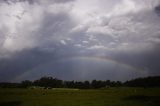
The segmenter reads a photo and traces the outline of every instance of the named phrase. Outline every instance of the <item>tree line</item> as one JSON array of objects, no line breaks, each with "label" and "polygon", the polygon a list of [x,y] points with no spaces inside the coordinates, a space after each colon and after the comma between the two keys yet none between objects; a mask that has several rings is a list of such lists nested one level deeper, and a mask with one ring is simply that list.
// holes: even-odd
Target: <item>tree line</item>
[{"label": "tree line", "polygon": [[131,87],[160,87],[160,76],[155,76],[153,77],[154,76],[151,77],[139,78],[128,81],[126,81],[123,85]]},{"label": "tree line", "polygon": [[100,80],[84,81],[64,81],[56,78],[50,77],[43,77],[39,79],[32,82],[33,81],[30,81],[26,80],[21,82],[21,86],[23,87],[36,86],[48,88],[72,88],[87,89],[98,88],[111,87],[109,86],[116,87],[120,86],[123,84],[119,81],[112,81],[108,80],[104,81]]},{"label": "tree line", "polygon": [[122,83],[121,81],[112,81],[108,80],[104,81],[100,80],[84,81],[64,81],[56,78],[50,77],[43,77],[37,80],[33,81],[26,80],[21,82],[22,83],[0,83],[0,87],[3,88],[20,88],[37,87],[42,87],[47,89],[54,88],[70,88],[87,89],[95,89],[102,88],[115,87],[119,87],[123,86],[130,87],[160,87],[160,76],[156,76],[152,77],[138,78],[128,81]]}]

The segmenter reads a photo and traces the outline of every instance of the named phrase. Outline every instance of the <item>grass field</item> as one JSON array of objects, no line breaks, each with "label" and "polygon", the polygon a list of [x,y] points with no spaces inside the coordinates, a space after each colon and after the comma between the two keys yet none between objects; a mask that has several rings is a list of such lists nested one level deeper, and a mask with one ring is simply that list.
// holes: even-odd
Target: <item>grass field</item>
[{"label": "grass field", "polygon": [[56,89],[52,90],[34,89],[0,89],[0,106],[160,106],[160,88],[146,88],[148,89],[140,88],[108,88],[108,89],[88,90],[67,89]]}]

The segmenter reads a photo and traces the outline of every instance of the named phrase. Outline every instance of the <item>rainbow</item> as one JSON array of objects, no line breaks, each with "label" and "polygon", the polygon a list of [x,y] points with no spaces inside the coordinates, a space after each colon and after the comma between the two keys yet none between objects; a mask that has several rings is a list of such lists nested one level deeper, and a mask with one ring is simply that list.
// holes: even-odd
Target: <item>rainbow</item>
[{"label": "rainbow", "polygon": [[115,64],[116,67],[116,65],[119,66],[135,71],[145,71],[145,69],[138,67],[133,66],[124,62],[120,61],[117,60],[109,57],[103,56],[74,56],[76,57],[72,56],[74,57],[67,57],[70,59],[76,59],[87,60],[91,60],[99,62],[108,62],[114,64]]},{"label": "rainbow", "polygon": [[[112,58],[104,56],[68,56],[65,58],[60,59],[57,61],[51,61],[44,64],[44,63],[37,66],[35,67],[42,67],[48,64],[60,61],[65,61],[77,59],[75,60],[80,60],[89,61],[87,60],[99,62],[103,63],[102,62],[106,63],[110,63],[116,66],[118,66],[122,67],[131,71],[135,71],[139,72],[142,71],[146,72],[146,70],[142,68],[133,66],[129,64],[125,63],[121,61],[116,60]],[[31,74],[36,71],[34,67],[33,69],[31,69],[18,76],[13,79],[13,81],[17,81],[18,79],[22,79],[22,78]]]}]

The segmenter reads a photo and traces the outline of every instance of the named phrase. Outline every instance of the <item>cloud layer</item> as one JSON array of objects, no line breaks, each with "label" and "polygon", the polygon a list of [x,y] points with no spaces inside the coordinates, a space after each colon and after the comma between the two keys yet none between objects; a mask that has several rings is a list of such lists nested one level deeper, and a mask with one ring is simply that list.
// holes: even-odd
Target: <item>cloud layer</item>
[{"label": "cloud layer", "polygon": [[[0,3],[0,17],[1,21],[0,28],[0,74],[1,76],[0,81],[20,81],[24,79],[32,79],[47,75],[54,75],[55,77],[59,77],[63,79],[75,80],[96,79],[126,80],[140,76],[155,75],[160,75],[159,69],[160,57],[159,55],[160,51],[159,44],[160,46],[160,4],[159,0],[100,0],[44,0],[2,0]],[[97,57],[110,58],[116,62],[105,60],[98,60],[94,58]],[[140,70],[142,71],[135,71],[134,69]],[[89,58],[83,58],[85,57],[91,57]],[[8,73],[14,73],[11,75]]]}]

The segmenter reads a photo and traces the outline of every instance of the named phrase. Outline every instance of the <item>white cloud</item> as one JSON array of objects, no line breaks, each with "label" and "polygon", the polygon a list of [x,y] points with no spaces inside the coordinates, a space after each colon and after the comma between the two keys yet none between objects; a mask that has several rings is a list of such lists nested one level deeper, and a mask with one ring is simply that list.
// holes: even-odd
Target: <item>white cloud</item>
[{"label": "white cloud", "polygon": [[92,49],[90,50],[95,49],[105,49],[107,48],[102,45],[95,45],[90,47],[87,49]]},{"label": "white cloud", "polygon": [[79,48],[84,47],[80,44],[75,44],[74,46]]},{"label": "white cloud", "polygon": [[61,44],[66,45],[67,44],[64,40],[60,40]]},{"label": "white cloud", "polygon": [[90,42],[86,41],[81,41],[85,44],[88,44]]}]

